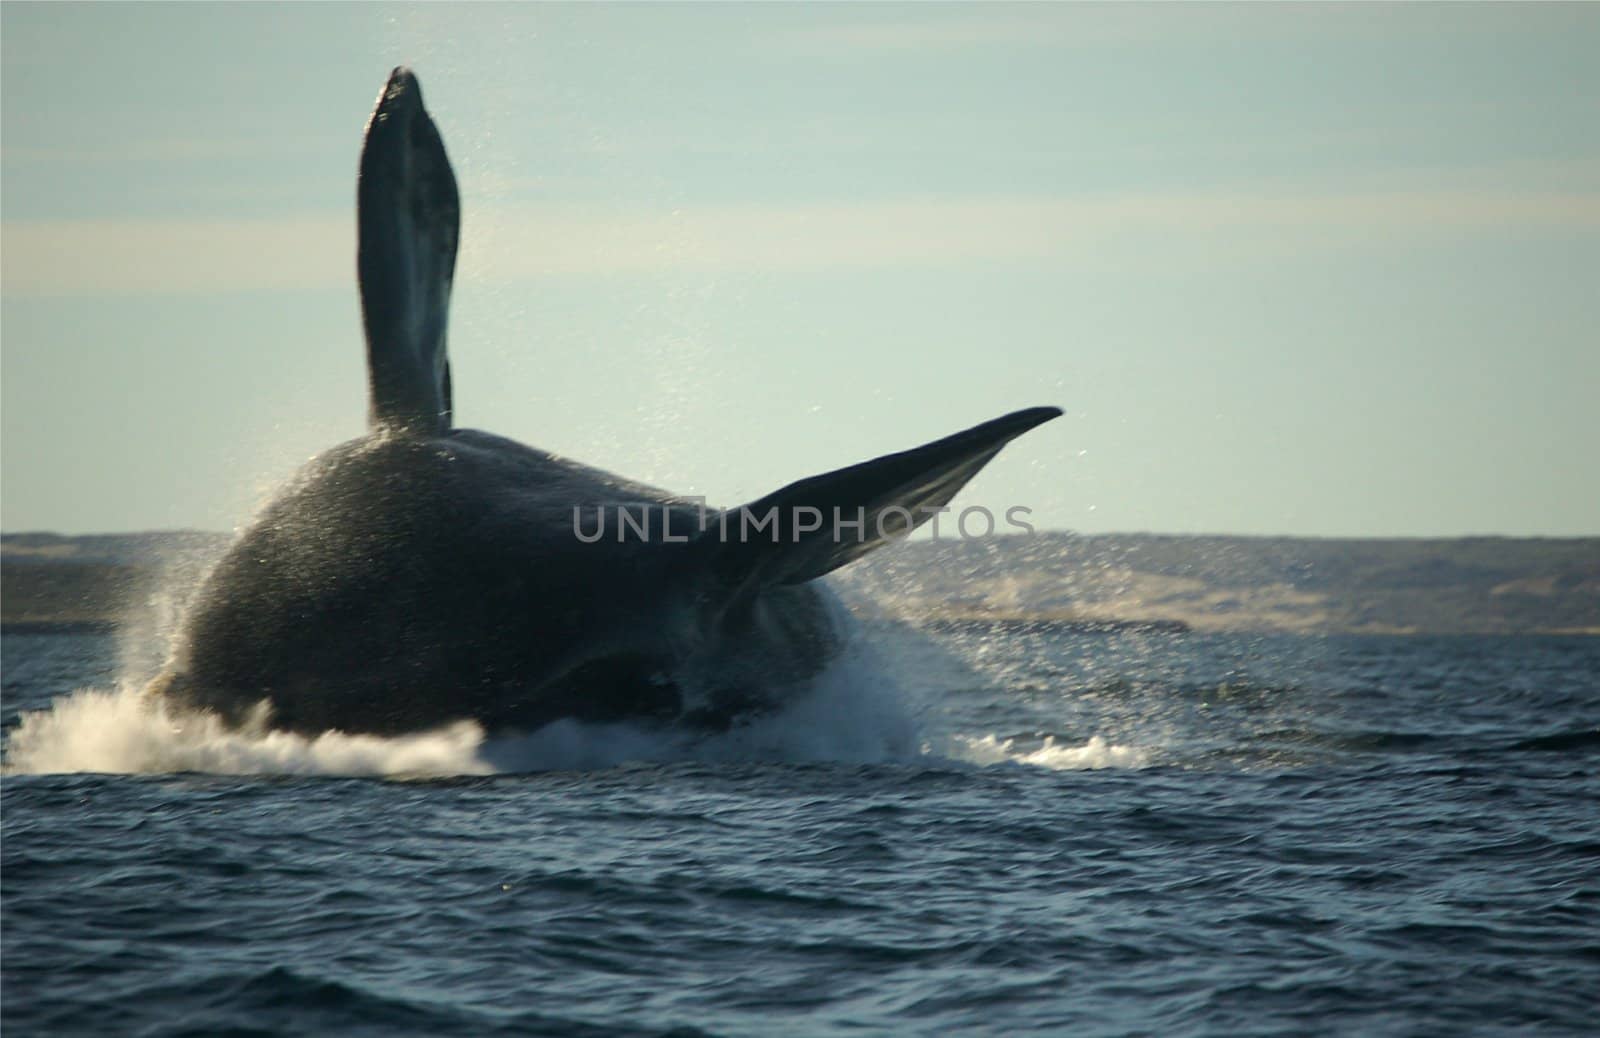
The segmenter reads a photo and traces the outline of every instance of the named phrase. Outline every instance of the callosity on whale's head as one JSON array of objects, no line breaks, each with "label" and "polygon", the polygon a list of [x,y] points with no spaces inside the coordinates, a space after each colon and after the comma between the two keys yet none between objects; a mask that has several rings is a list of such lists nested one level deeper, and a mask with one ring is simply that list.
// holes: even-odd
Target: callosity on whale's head
[{"label": "callosity on whale's head", "polygon": [[488,433],[453,428],[446,328],[459,222],[457,187],[438,131],[424,108],[417,79],[403,67],[390,76],[366,130],[358,188],[358,267],[369,364],[369,434],[315,458],[253,522],[209,575],[188,611],[155,693],[241,724],[265,705],[272,726],[311,734],[331,729],[397,734],[471,717],[491,730],[531,730],[556,719],[639,720],[719,727],[777,705],[827,662],[838,646],[837,611],[815,579],[912,529],[940,509],[1010,440],[1060,413],[1055,407],[1019,411],[923,446],[799,481],[743,507],[721,512]]}]

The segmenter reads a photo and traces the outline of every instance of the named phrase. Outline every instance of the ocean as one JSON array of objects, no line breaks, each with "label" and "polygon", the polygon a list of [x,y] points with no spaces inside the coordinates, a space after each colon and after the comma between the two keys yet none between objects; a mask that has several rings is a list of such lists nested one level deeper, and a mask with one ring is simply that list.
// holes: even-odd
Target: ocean
[{"label": "ocean", "polygon": [[1600,1026],[1600,638],[1233,635],[970,625],[936,632],[876,621],[863,624],[858,645],[789,711],[717,737],[560,723],[528,737],[485,745],[470,724],[406,739],[240,733],[145,709],[132,690],[133,647],[109,635],[4,635],[3,1027],[21,1035],[1299,1035],[1594,1034]]}]

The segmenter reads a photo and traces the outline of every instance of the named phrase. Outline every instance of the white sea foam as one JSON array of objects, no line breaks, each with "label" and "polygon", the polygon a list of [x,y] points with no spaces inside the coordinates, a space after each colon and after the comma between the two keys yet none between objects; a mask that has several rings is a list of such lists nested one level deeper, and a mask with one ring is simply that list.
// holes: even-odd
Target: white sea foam
[{"label": "white sea foam", "polygon": [[957,735],[949,738],[944,749],[945,755],[979,765],[1011,763],[1042,767],[1054,770],[1075,770],[1109,768],[1138,768],[1149,764],[1149,753],[1137,747],[1110,743],[1102,736],[1094,736],[1081,746],[1059,745],[1053,737],[1047,737],[1040,746],[1030,750],[1019,748],[1014,739],[1001,739],[992,733],[978,737]]},{"label": "white sea foam", "polygon": [[14,773],[160,773],[177,772],[429,776],[488,773],[493,769],[477,757],[482,735],[477,725],[466,721],[435,731],[394,738],[327,732],[313,738],[269,729],[258,723],[230,730],[212,715],[180,712],[147,697],[134,685],[109,690],[83,689],[56,701],[49,709],[25,714],[6,746],[6,771]]},{"label": "white sea foam", "polygon": [[551,770],[589,770],[637,761],[833,761],[855,763],[907,762],[941,758],[979,765],[1022,764],[1059,770],[1140,767],[1147,763],[1147,752],[1094,737],[1081,746],[1059,745],[1052,738],[1029,750],[991,734],[920,741],[915,720],[892,698],[861,697],[850,683],[835,676],[783,711],[716,735],[627,724],[589,724],[561,720],[527,736],[485,739],[479,726],[467,720],[425,733],[393,737],[328,732],[314,737],[270,730],[259,723],[231,730],[210,715],[178,712],[129,686],[113,690],[83,689],[59,700],[48,709],[25,714],[5,747],[7,773],[127,773],[306,774],[429,777]]},{"label": "white sea foam", "polygon": [[1053,739],[1029,750],[994,735],[926,734],[938,718],[924,717],[896,679],[899,669],[864,644],[856,644],[805,689],[796,689],[787,708],[716,734],[635,724],[552,723],[529,735],[486,739],[479,725],[466,720],[431,731],[395,737],[328,732],[312,737],[269,729],[263,716],[239,728],[226,727],[213,715],[183,711],[142,693],[143,682],[130,678],[114,689],[82,689],[58,700],[47,709],[25,713],[4,747],[7,773],[129,773],[306,774],[429,777],[604,768],[638,761],[912,763],[945,760],[979,765],[1018,764],[1060,769],[1142,766],[1145,753],[1095,737],[1082,746],[1057,745]]}]

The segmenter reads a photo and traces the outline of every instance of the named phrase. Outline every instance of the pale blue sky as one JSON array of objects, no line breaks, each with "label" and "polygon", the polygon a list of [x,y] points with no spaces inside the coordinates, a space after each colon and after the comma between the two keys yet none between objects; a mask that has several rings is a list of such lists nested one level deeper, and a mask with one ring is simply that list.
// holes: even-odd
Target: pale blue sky
[{"label": "pale blue sky", "polygon": [[458,420],[724,504],[750,499],[802,476],[916,444],[1018,407],[1054,402],[1069,414],[1011,446],[957,503],[1032,507],[1040,528],[1331,535],[1600,534],[1600,6],[510,5],[5,5],[0,90],[3,173],[3,525],[6,530],[230,529],[302,460],[363,428],[363,355],[353,279],[353,179],[363,121],[391,65],[412,64],[462,180],[465,234],[451,340]]}]

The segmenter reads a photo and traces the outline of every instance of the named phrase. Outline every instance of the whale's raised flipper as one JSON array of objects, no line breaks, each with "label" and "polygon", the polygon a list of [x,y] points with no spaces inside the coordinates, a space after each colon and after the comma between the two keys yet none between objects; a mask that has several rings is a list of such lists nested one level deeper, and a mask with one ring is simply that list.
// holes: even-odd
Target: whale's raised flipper
[{"label": "whale's raised flipper", "polygon": [[449,430],[451,423],[451,394],[446,342],[447,319],[459,230],[459,199],[456,182],[438,132],[422,104],[420,88],[410,70],[396,67],[380,96],[366,130],[358,183],[358,270],[368,351],[369,421],[373,427],[433,436]]},{"label": "whale's raised flipper", "polygon": [[[742,508],[731,510],[701,536],[715,540],[716,564],[726,583],[741,590],[802,583],[823,575],[920,526],[946,505],[1010,440],[1063,413],[1058,407],[1037,407],[1009,414],[937,441],[793,483]],[[772,513],[777,527],[755,527]]]}]

